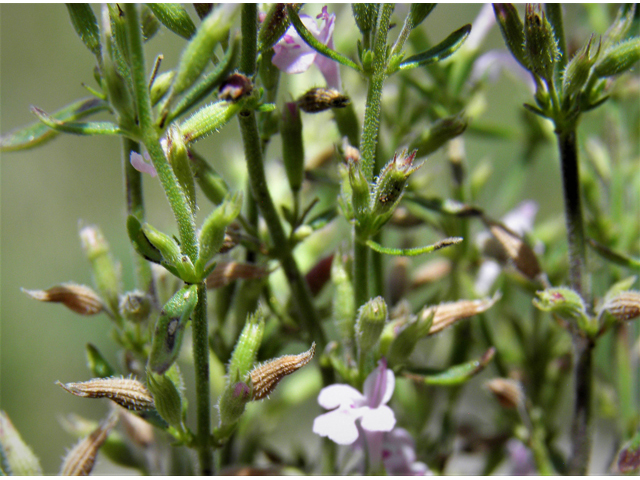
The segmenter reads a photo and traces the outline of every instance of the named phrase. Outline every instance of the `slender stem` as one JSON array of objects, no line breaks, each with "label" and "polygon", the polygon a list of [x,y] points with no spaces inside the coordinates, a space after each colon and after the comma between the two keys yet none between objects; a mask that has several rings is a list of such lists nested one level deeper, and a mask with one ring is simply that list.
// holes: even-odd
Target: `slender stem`
[{"label": "slender stem", "polygon": [[[557,131],[558,145],[561,161],[563,189],[568,240],[570,279],[571,287],[584,298],[585,303],[590,304],[590,286],[586,271],[586,254],[583,219],[579,183],[579,169],[575,126]],[[574,408],[571,431],[571,455],[569,463],[569,473],[573,475],[585,475],[587,472],[592,441],[591,432],[591,407],[593,392],[593,375],[592,354],[594,343],[577,332],[572,332],[574,361]]]},{"label": "slender stem", "polygon": [[245,3],[242,7],[241,19],[242,41],[240,63],[240,71],[249,76],[253,75],[256,70],[257,46],[257,33],[258,25],[257,4]]},{"label": "slender stem", "polygon": [[137,8],[135,4],[124,4],[131,63],[131,69],[139,124],[143,141],[148,151],[177,222],[183,252],[195,263],[198,253],[198,247],[195,223],[189,204],[167,160],[159,142],[159,134],[154,128],[145,68],[145,64],[141,28],[139,21]]},{"label": "slender stem", "polygon": [[355,305],[356,309],[361,307],[369,298],[368,265],[368,260],[369,250],[366,245],[354,239],[354,257],[353,278]]},{"label": "slender stem", "polygon": [[381,97],[383,84],[386,77],[386,57],[387,39],[390,17],[394,9],[394,4],[384,4],[381,9],[374,42],[374,49],[373,72],[369,80],[364,119],[363,130],[360,147],[364,176],[370,181],[372,180],[375,161],[375,155],[379,132],[381,108]]},{"label": "slender stem", "polygon": [[[144,201],[142,190],[142,178],[141,173],[133,168],[130,159],[131,152],[140,153],[140,147],[138,143],[123,136],[122,141],[123,162],[125,177],[125,187],[127,207],[127,213],[134,216],[143,223],[145,216]],[[153,286],[150,266],[149,262],[140,255],[133,251],[133,259],[135,266],[135,275],[136,287],[144,292],[149,292]]]},{"label": "slender stem", "polygon": [[213,450],[211,446],[210,407],[209,353],[207,311],[206,285],[204,282],[198,285],[198,301],[193,316],[193,353],[196,379],[197,425],[196,441],[200,465],[200,475],[213,475],[214,471],[213,458]]}]

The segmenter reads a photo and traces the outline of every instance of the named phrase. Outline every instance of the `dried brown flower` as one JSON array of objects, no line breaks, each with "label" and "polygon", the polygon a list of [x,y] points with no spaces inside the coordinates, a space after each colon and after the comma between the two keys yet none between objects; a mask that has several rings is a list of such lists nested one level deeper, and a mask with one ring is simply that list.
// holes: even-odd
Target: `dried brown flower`
[{"label": "dried brown flower", "polygon": [[206,280],[206,284],[208,289],[224,287],[236,279],[254,279],[261,278],[267,275],[269,271],[266,267],[259,265],[231,261],[229,262],[219,262]]},{"label": "dried brown flower", "polygon": [[438,259],[430,261],[424,263],[413,273],[412,278],[411,288],[417,288],[421,286],[438,280],[448,275],[451,270],[451,262],[447,259]]},{"label": "dried brown flower", "polygon": [[492,298],[488,298],[476,300],[463,300],[454,302],[444,303],[436,306],[426,307],[418,314],[422,317],[427,317],[434,311],[433,321],[429,332],[429,336],[437,333],[450,326],[459,320],[464,319],[485,311],[495,304],[500,297],[498,294]]},{"label": "dried brown flower", "polygon": [[154,403],[153,398],[147,389],[141,382],[134,378],[126,378],[110,377],[108,378],[97,378],[84,382],[63,384],[59,382],[56,383],[70,393],[80,397],[99,398],[107,397],[116,403],[127,409],[137,411],[154,409]]},{"label": "dried brown flower", "polygon": [[485,383],[486,388],[492,393],[497,400],[503,407],[517,409],[524,401],[524,394],[519,382],[515,380],[502,378],[495,378]]},{"label": "dried brown flower", "polygon": [[275,388],[282,378],[293,373],[310,362],[315,353],[315,341],[309,350],[298,355],[288,355],[275,359],[253,369],[250,374],[252,386],[252,400],[259,400],[264,398],[274,391]]},{"label": "dried brown flower", "polygon": [[64,283],[66,284],[57,285],[45,290],[30,290],[22,289],[22,291],[34,299],[45,302],[61,303],[71,310],[82,315],[93,315],[103,311],[103,303],[100,297],[89,287],[72,283]]},{"label": "dried brown flower", "polygon": [[116,413],[112,412],[92,433],[78,442],[65,456],[61,469],[60,475],[65,476],[88,476],[93,468],[98,451],[107,438],[108,435],[118,421],[118,417]]},{"label": "dried brown flower", "polygon": [[327,110],[331,108],[344,108],[350,104],[350,99],[335,89],[319,88],[312,88],[301,96],[297,102],[300,109],[308,113],[315,113]]},{"label": "dried brown flower", "polygon": [[523,240],[523,238],[505,226],[497,222],[484,218],[484,221],[491,233],[500,245],[507,258],[517,270],[530,280],[536,279],[542,272],[535,253],[531,247]]}]

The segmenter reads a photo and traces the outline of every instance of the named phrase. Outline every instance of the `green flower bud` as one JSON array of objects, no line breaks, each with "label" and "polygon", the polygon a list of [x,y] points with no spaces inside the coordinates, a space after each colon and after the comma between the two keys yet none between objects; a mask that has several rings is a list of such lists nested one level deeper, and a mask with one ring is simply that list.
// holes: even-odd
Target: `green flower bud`
[{"label": "green flower bud", "polygon": [[369,184],[362,170],[361,162],[357,161],[348,161],[348,173],[349,183],[351,187],[351,203],[355,217],[359,221],[365,220],[369,216],[370,210],[370,189]]},{"label": "green flower bud", "polygon": [[227,196],[223,202],[208,216],[203,225],[199,238],[199,257],[196,263],[196,268],[198,272],[203,272],[206,265],[211,259],[220,249],[224,241],[226,227],[238,216],[242,207],[242,196],[241,192],[237,192],[232,196]]},{"label": "green flower bud", "polygon": [[155,327],[149,359],[148,366],[151,371],[158,374],[163,374],[178,358],[186,325],[197,303],[197,285],[190,285],[182,288],[166,303],[161,312]]},{"label": "green flower bud", "polygon": [[127,219],[127,231],[131,242],[137,252],[146,259],[155,263],[160,263],[163,261],[163,257],[159,250],[151,243],[142,230],[142,226],[137,218],[130,214]]},{"label": "green flower bud", "polygon": [[410,150],[417,149],[416,156],[421,157],[429,155],[441,147],[450,140],[460,135],[466,130],[468,123],[468,118],[462,113],[455,115],[439,119],[427,130],[422,133],[419,138],[414,141],[410,146]]},{"label": "green flower bud", "polygon": [[168,159],[179,183],[188,201],[193,213],[196,211],[196,201],[195,182],[193,173],[191,169],[189,155],[180,130],[175,125],[171,125],[167,136],[168,152]]},{"label": "green flower bud", "polygon": [[362,34],[365,34],[373,30],[376,25],[377,21],[380,4],[374,3],[352,3],[352,10],[355,21]]},{"label": "green flower bud", "polygon": [[590,57],[590,50],[594,37],[592,34],[586,46],[572,58],[567,65],[563,74],[562,89],[563,96],[567,98],[576,93],[586,84],[590,74],[591,68],[597,59],[600,51],[600,43],[594,55]]},{"label": "green flower bud", "polygon": [[160,22],[170,30],[186,39],[190,39],[196,31],[195,25],[182,5],[178,3],[149,3],[148,6]]},{"label": "green flower bud", "polygon": [[374,54],[372,50],[367,49],[362,52],[361,59],[361,61],[364,73],[365,72],[371,72],[374,58]]},{"label": "green flower bud", "polygon": [[372,222],[369,233],[371,235],[378,231],[391,217],[404,192],[405,185],[409,177],[420,165],[414,166],[413,164],[417,151],[414,150],[410,155],[405,149],[399,154],[395,154],[393,159],[385,166],[376,179],[370,207]]},{"label": "green flower bud", "polygon": [[251,389],[245,382],[237,382],[227,387],[220,398],[219,405],[220,425],[222,428],[233,426],[244,412],[246,404],[251,400]]},{"label": "green flower bud", "polygon": [[119,295],[121,288],[120,271],[110,253],[108,243],[97,226],[88,225],[81,227],[79,232],[81,243],[87,257],[91,264],[95,283],[107,307],[114,316],[118,316]]},{"label": "green flower bud", "polygon": [[640,58],[640,37],[634,37],[618,44],[608,49],[602,56],[599,62],[596,64],[594,72],[600,78],[613,76],[624,72],[630,69]]},{"label": "green flower bud", "polygon": [[331,279],[335,289],[332,304],[332,316],[341,339],[349,344],[354,337],[355,329],[355,312],[354,290],[341,254],[336,254],[331,265]]},{"label": "green flower bud", "polygon": [[553,29],[546,17],[545,13],[528,3],[526,9],[524,34],[525,38],[524,45],[529,67],[532,72],[542,77],[548,82],[552,82],[554,66],[560,55]]},{"label": "green flower bud", "polygon": [[418,341],[428,335],[433,322],[435,312],[431,312],[427,315],[421,315],[410,319],[395,323],[393,328],[395,335],[389,347],[387,358],[390,365],[399,365],[405,362],[413,351]]},{"label": "green flower bud", "polygon": [[151,303],[147,294],[137,290],[136,291],[128,292],[123,295],[120,301],[119,310],[121,315],[126,319],[132,322],[137,323],[145,321],[149,316],[151,309]]},{"label": "green flower bud", "polygon": [[184,143],[191,143],[218,130],[224,125],[243,108],[245,101],[234,102],[220,101],[205,106],[201,108],[179,126],[179,130],[184,134]]},{"label": "green flower bud", "polygon": [[280,129],[282,141],[282,149],[283,161],[290,187],[294,194],[300,190],[304,175],[304,148],[302,138],[302,122],[299,108],[295,102],[290,102],[285,104],[280,121]]},{"label": "green flower bud", "polygon": [[182,412],[183,413],[181,396],[176,386],[170,378],[166,375],[156,375],[152,372],[148,372],[147,379],[147,385],[154,399],[155,407],[161,417],[171,426],[175,428],[180,432],[184,431]]},{"label": "green flower bud", "polygon": [[68,10],[72,24],[77,33],[87,48],[95,55],[99,57],[101,52],[100,41],[100,33],[98,27],[96,18],[90,4],[80,3],[67,3],[66,6]]},{"label": "green flower bud", "polygon": [[216,205],[220,204],[229,191],[229,187],[219,174],[199,155],[191,150],[190,155],[194,172],[195,179],[203,193],[210,201]]},{"label": "green flower bud", "polygon": [[[284,35],[290,24],[290,21],[287,12],[286,5],[282,3],[275,3],[270,8],[266,15],[258,33],[258,50],[263,53],[263,60],[270,64],[273,53],[268,52],[280,39]],[[300,8],[300,4],[294,7],[297,12]]]},{"label": "green flower bud", "polygon": [[0,411],[0,450],[2,454],[3,465],[5,472],[11,475],[25,475],[29,476],[42,475],[42,470],[39,460],[28,446],[24,442],[7,415],[4,411]]},{"label": "green flower bud", "polygon": [[177,95],[189,88],[198,78],[210,60],[214,49],[217,44],[228,36],[229,30],[234,17],[239,10],[238,6],[233,4],[220,6],[211,12],[201,23],[196,33],[182,53],[172,91],[173,96]]},{"label": "green flower bud", "polygon": [[370,300],[359,309],[355,327],[355,335],[358,351],[362,354],[370,351],[376,344],[380,337],[388,317],[387,305],[382,297],[377,297]]},{"label": "green flower bud", "polygon": [[89,368],[94,378],[105,378],[114,376],[116,372],[93,344],[89,343],[86,345],[87,363]]},{"label": "green flower bud", "polygon": [[228,368],[227,390],[234,390],[237,382],[245,381],[256,360],[257,352],[261,344],[264,331],[264,319],[262,313],[258,310],[253,314],[249,315],[247,319],[244,327],[236,343]]},{"label": "green flower bud", "polygon": [[598,327],[597,322],[594,322],[587,313],[583,299],[579,294],[570,288],[561,287],[549,288],[545,290],[536,292],[539,298],[533,300],[533,304],[542,311],[546,311],[554,313],[566,320],[576,322],[578,327],[590,335],[597,333]]},{"label": "green flower bud", "polygon": [[175,71],[168,71],[156,76],[151,87],[150,92],[150,99],[152,105],[156,105],[167,93],[175,76]]},{"label": "green flower bud", "polygon": [[524,33],[524,26],[514,5],[512,4],[497,4],[493,4],[495,16],[503,37],[508,48],[516,60],[525,68],[529,69],[527,58],[524,49],[525,38]]}]

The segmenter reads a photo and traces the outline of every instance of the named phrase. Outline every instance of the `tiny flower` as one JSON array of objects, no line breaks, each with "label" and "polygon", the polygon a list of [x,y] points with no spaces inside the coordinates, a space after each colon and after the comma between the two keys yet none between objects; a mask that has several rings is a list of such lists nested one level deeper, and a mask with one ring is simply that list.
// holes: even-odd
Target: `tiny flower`
[{"label": "tiny flower", "polygon": [[366,379],[362,393],[349,385],[341,384],[331,385],[322,389],[318,398],[318,402],[324,409],[334,409],[316,418],[313,427],[313,432],[321,436],[326,436],[336,443],[343,445],[353,444],[359,436],[356,420],[360,420],[360,425],[365,432],[388,432],[392,430],[396,421],[393,411],[386,405],[392,396],[395,384],[395,377],[392,371],[386,368],[386,360],[379,360],[378,367]]},{"label": "tiny flower", "polygon": [[512,438],[507,442],[506,447],[511,468],[510,467],[509,475],[518,476],[537,475],[538,474],[531,451],[519,440]]},{"label": "tiny flower", "polygon": [[[328,87],[340,90],[341,86],[338,64],[334,61],[318,53],[308,45],[304,41],[298,34],[294,27],[290,26],[284,36],[274,47],[275,54],[272,58],[272,63],[279,69],[289,74],[301,73],[307,71],[313,63],[319,68],[326,81]],[[333,50],[334,46],[332,38],[335,24],[335,15],[326,13],[328,7],[324,6],[320,14],[316,18],[321,20],[321,27],[308,15],[300,15],[301,21],[317,40]]]},{"label": "tiny flower", "polygon": [[409,433],[404,428],[396,428],[389,432],[384,434],[382,449],[382,457],[387,475],[412,476],[416,476],[433,475],[425,463],[416,461],[415,444]]},{"label": "tiny flower", "polygon": [[[151,177],[155,177],[157,173],[149,155],[145,149],[142,154],[142,155],[134,151],[130,151],[130,163],[137,171],[151,175]],[[160,142],[166,156],[168,150],[166,138],[162,138]]]}]

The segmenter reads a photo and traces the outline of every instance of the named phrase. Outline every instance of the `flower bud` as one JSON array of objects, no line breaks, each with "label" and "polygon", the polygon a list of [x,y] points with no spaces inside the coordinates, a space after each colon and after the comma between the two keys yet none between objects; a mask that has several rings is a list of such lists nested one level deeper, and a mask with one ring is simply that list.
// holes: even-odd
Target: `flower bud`
[{"label": "flower bud", "polygon": [[152,11],[156,18],[167,28],[185,39],[189,39],[196,33],[196,28],[188,13],[180,3],[151,3],[147,5]]},{"label": "flower bud", "polygon": [[218,130],[223,126],[241,110],[245,102],[234,102],[220,101],[202,107],[189,118],[180,124],[179,129],[184,134],[184,143],[191,143]]},{"label": "flower bud", "polygon": [[584,302],[582,298],[578,293],[571,289],[566,287],[558,287],[556,288],[548,288],[542,291],[535,292],[539,298],[533,300],[533,304],[538,308],[543,311],[554,313],[566,320],[577,322],[577,327],[591,335],[597,333],[598,327],[596,322],[588,316]]},{"label": "flower bud", "polygon": [[189,155],[181,131],[173,124],[169,130],[167,137],[168,160],[192,211],[195,215],[196,207],[196,201],[195,182],[193,173],[191,169]]},{"label": "flower bud", "polygon": [[234,424],[244,412],[246,404],[251,400],[251,389],[245,382],[237,382],[236,383],[227,387],[220,398],[218,411],[219,409],[220,423],[221,427],[229,427]]},{"label": "flower bud", "polygon": [[383,298],[379,296],[370,300],[359,309],[355,327],[355,337],[358,350],[361,354],[369,352],[375,346],[379,339],[388,317],[387,306]]},{"label": "flower bud", "polygon": [[236,102],[242,98],[251,94],[253,90],[253,85],[250,78],[240,73],[233,73],[222,82],[219,88],[218,99],[232,102]]},{"label": "flower bud", "polygon": [[525,38],[524,41],[525,53],[528,59],[528,68],[534,73],[545,79],[548,82],[552,82],[554,66],[560,55],[553,29],[547,19],[545,14],[539,8],[535,8],[532,4],[527,4],[526,9],[524,33]]},{"label": "flower bud", "polygon": [[148,365],[152,372],[162,374],[176,361],[179,355],[186,325],[197,303],[197,285],[184,286],[177,292],[173,296],[164,306],[157,321],[154,331]]},{"label": "flower bud", "polygon": [[153,398],[147,389],[141,382],[134,378],[126,378],[110,377],[108,378],[97,378],[84,382],[62,384],[61,382],[55,382],[61,387],[68,392],[79,397],[96,398],[108,398],[114,402],[128,410],[141,411],[154,409],[154,402]]},{"label": "flower bud", "polygon": [[118,316],[118,311],[120,284],[120,273],[110,253],[108,243],[97,226],[88,225],[86,226],[81,226],[79,234],[82,246],[91,264],[95,283],[106,305],[112,314]]},{"label": "flower bud", "polygon": [[342,342],[351,343],[355,333],[355,317],[356,311],[354,298],[354,289],[350,278],[342,255],[339,254],[334,256],[333,262],[331,266],[331,279],[335,289],[332,301],[332,316]]},{"label": "flower bud", "polygon": [[22,291],[34,299],[45,302],[61,303],[71,310],[82,315],[93,315],[102,311],[103,307],[102,301],[98,295],[89,287],[72,283],[68,283],[52,287],[46,290],[28,290],[22,289]]},{"label": "flower bud", "polygon": [[609,48],[602,56],[599,62],[596,64],[594,72],[600,78],[613,76],[624,72],[630,69],[640,58],[640,38],[634,37]]},{"label": "flower bud", "polygon": [[525,68],[529,68],[524,49],[525,38],[524,35],[524,26],[514,5],[512,4],[501,4],[497,3],[493,5],[495,16],[503,37],[508,48],[516,60]]},{"label": "flower bud", "polygon": [[460,135],[465,131],[468,124],[468,120],[461,112],[460,114],[439,119],[427,130],[422,133],[419,138],[412,143],[410,149],[417,149],[416,156],[421,157],[428,155],[432,153],[441,147],[450,140]]},{"label": "flower bud", "polygon": [[65,455],[61,469],[60,475],[67,476],[82,476],[89,475],[94,465],[97,453],[107,438],[107,437],[117,422],[118,418],[116,412],[111,412],[111,414],[90,434],[79,442]]},{"label": "flower bud", "polygon": [[315,354],[315,341],[309,350],[298,355],[286,355],[268,362],[253,369],[250,374],[251,384],[251,400],[261,400],[273,392],[278,384],[284,377],[293,373],[309,363]]},{"label": "flower bud", "polygon": [[[286,32],[290,23],[285,3],[274,3],[270,8],[266,15],[258,33],[258,50],[263,53],[263,59],[271,59],[273,54],[265,53],[274,46]],[[300,7],[298,6],[296,12]],[[270,63],[270,60],[266,60]]]},{"label": "flower bud", "polygon": [[306,113],[316,113],[335,108],[345,108],[351,103],[349,98],[338,91],[334,89],[323,88],[313,88],[304,93],[297,101],[299,108]]},{"label": "flower bud", "polygon": [[370,202],[370,189],[369,184],[362,170],[362,166],[360,161],[348,161],[348,177],[351,190],[351,205],[356,219],[361,222],[368,218],[370,210],[369,204]]},{"label": "flower bud", "polygon": [[143,234],[148,241],[160,254],[163,262],[174,267],[180,263],[181,253],[180,247],[174,238],[159,231],[147,223],[142,225],[141,230]]},{"label": "flower bud", "polygon": [[594,36],[592,35],[587,43],[569,62],[564,70],[562,84],[562,93],[565,98],[577,93],[586,84],[593,65],[599,56],[600,50],[600,44],[599,42],[597,51],[591,57],[590,52]]},{"label": "flower bud", "polygon": [[365,34],[372,31],[377,24],[378,12],[381,4],[373,3],[353,3],[352,6],[353,15],[356,23],[361,33]]},{"label": "flower bud", "polygon": [[89,342],[86,346],[87,362],[88,366],[93,376],[97,378],[105,378],[115,376],[115,371],[109,364],[96,347]]},{"label": "flower bud", "polygon": [[132,322],[137,323],[145,321],[149,316],[151,309],[151,302],[148,296],[140,291],[137,290],[132,292],[128,292],[123,295],[120,301],[119,311],[124,318]]},{"label": "flower bud", "polygon": [[207,15],[198,28],[196,33],[183,51],[179,64],[175,80],[172,89],[172,95],[176,96],[192,85],[200,75],[210,60],[215,46],[227,37],[232,21],[239,9],[237,5],[229,4],[220,6]]},{"label": "flower bud", "polygon": [[0,449],[2,452],[2,466],[5,473],[11,475],[29,476],[42,475],[43,472],[38,459],[29,447],[24,442],[7,415],[4,411],[0,411]]},{"label": "flower bud", "polygon": [[147,378],[148,387],[153,396],[156,409],[161,417],[170,425],[180,431],[184,430],[182,414],[183,412],[182,399],[177,387],[167,375],[159,375],[149,372]]},{"label": "flower bud", "polygon": [[429,330],[429,336],[437,333],[452,325],[458,321],[486,311],[491,307],[500,299],[500,295],[496,294],[493,298],[488,298],[477,300],[463,300],[454,302],[442,303],[436,306],[426,307],[419,313],[419,318],[427,317],[433,313],[434,316],[432,324]]},{"label": "flower bud", "polygon": [[172,70],[161,74],[156,76],[151,87],[150,92],[150,96],[151,104],[155,105],[167,94],[175,76],[175,71]]},{"label": "flower bud", "polygon": [[520,383],[515,380],[500,378],[495,378],[485,383],[485,387],[493,394],[496,399],[504,408],[517,409],[524,403],[524,395]]},{"label": "flower bud", "polygon": [[247,376],[256,360],[257,352],[261,344],[264,331],[264,318],[259,309],[254,314],[250,315],[247,319],[244,327],[237,341],[229,363],[228,370],[227,390],[234,389],[236,382],[245,381]]},{"label": "flower bud", "polygon": [[199,256],[196,264],[196,268],[199,273],[204,271],[206,265],[220,249],[224,241],[226,228],[238,215],[242,207],[242,196],[241,192],[237,192],[231,196],[228,195],[222,203],[208,216],[203,225],[199,237]]},{"label": "flower bud", "polygon": [[280,121],[280,130],[282,142],[282,152],[285,169],[291,190],[295,194],[300,191],[304,175],[304,148],[302,138],[302,124],[300,110],[295,102],[290,102],[285,104]]}]

